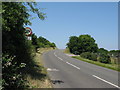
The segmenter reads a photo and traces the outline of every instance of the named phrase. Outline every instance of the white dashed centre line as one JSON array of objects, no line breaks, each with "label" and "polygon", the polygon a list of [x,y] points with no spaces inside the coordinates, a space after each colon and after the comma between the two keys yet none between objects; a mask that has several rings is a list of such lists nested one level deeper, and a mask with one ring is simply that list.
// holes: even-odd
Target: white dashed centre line
[{"label": "white dashed centre line", "polygon": [[91,75],[96,78],[109,84],[115,87],[120,88],[120,87],[114,84],[103,79],[95,75]]},{"label": "white dashed centre line", "polygon": [[68,64],[80,70],[80,68],[68,62],[65,62]]},{"label": "white dashed centre line", "polygon": [[63,61],[63,59],[59,57],[58,58]]},{"label": "white dashed centre line", "polygon": [[55,53],[54,51],[54,55],[59,59],[62,61],[63,61],[63,59],[59,57],[55,54]]},{"label": "white dashed centre line", "polygon": [[[80,68],[68,62],[65,62],[68,64],[80,70]],[[55,53],[54,51],[54,55],[59,59],[62,61],[63,61],[63,59],[59,57],[55,54]]]},{"label": "white dashed centre line", "polygon": [[57,58],[57,56],[54,51],[54,54]]},{"label": "white dashed centre line", "polygon": [[[91,75],[96,78],[109,84],[115,87],[120,89],[120,87],[114,84],[103,79],[95,75]],[[68,62],[65,62],[68,64],[80,70],[80,68]],[[54,55],[59,59],[62,61],[63,61],[63,59],[59,57],[55,54],[55,53],[54,51]]]}]

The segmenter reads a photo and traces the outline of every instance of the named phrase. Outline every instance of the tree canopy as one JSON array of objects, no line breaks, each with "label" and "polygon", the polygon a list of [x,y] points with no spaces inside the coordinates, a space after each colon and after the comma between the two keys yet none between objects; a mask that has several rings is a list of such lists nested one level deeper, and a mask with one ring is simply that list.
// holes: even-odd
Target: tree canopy
[{"label": "tree canopy", "polygon": [[50,41],[45,38],[41,36],[38,38],[38,41],[39,47],[54,47],[52,48],[56,47],[55,43],[51,43]]},{"label": "tree canopy", "polygon": [[107,50],[103,48],[99,48],[98,51],[99,54],[104,53],[104,54],[108,54],[108,50]]},{"label": "tree canopy", "polygon": [[40,35],[37,39],[37,37],[33,32],[32,37],[32,43],[35,47],[37,51],[37,48],[41,48],[50,47],[55,48],[56,47],[55,43],[50,42],[50,41],[45,38],[41,36]]},{"label": "tree canopy", "polygon": [[[27,72],[26,69],[30,66],[33,61],[31,54],[31,45],[32,45],[26,38],[24,33],[25,29],[24,30],[24,25],[28,25],[30,24],[30,20],[29,19],[31,15],[30,16],[29,11],[33,11],[32,12],[37,14],[40,19],[43,20],[45,19],[45,14],[39,11],[40,10],[36,8],[36,3],[34,2],[23,3],[21,2],[3,2],[2,5],[2,67],[2,81],[3,89],[7,90],[8,88],[12,88],[12,89],[16,88],[17,89],[21,88],[25,88],[26,86],[23,74],[23,72]],[[24,70],[23,68],[22,64],[23,66],[24,64]]]},{"label": "tree canopy", "polygon": [[71,53],[78,54],[79,54],[78,49],[79,48],[78,43],[78,37],[76,36],[71,36],[69,39],[69,43],[67,43],[67,45]]},{"label": "tree canopy", "polygon": [[110,56],[115,57],[120,57],[120,50],[110,50],[109,53]]},{"label": "tree canopy", "polygon": [[98,48],[97,44],[95,42],[94,38],[87,34],[85,35],[80,35],[79,37],[75,36],[71,36],[69,39],[69,42],[67,44],[68,48],[69,48],[71,53],[78,54],[80,54],[84,52],[97,52]]}]

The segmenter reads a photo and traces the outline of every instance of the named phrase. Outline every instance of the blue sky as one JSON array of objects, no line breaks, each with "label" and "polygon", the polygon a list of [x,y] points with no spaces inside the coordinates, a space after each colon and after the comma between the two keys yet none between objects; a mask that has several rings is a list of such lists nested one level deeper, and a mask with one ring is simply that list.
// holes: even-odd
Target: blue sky
[{"label": "blue sky", "polygon": [[95,2],[72,2],[37,2],[38,4],[38,8],[47,8],[41,11],[45,12],[47,17],[44,21],[42,21],[36,16],[38,15],[32,14],[34,16],[32,17],[36,17],[36,19],[31,20],[32,24],[33,25],[29,26],[38,37],[41,36],[45,37],[47,39],[52,42],[54,42],[57,46],[58,48],[63,49],[65,48],[70,36],[78,36],[84,34],[88,34],[92,36],[96,41],[97,45],[98,43],[99,48],[104,48],[108,50],[118,49],[118,7],[118,3],[112,2]]}]

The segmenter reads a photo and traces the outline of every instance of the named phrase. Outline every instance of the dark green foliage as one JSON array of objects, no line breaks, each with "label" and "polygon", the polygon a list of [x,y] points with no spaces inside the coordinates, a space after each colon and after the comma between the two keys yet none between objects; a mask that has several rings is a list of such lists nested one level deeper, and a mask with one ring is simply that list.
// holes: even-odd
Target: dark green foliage
[{"label": "dark green foliage", "polygon": [[[2,19],[3,23],[2,24],[2,45],[3,57],[2,61],[3,71],[2,70],[3,87],[4,89],[11,88],[22,88],[26,87],[24,80],[23,74],[21,75],[23,69],[21,67],[20,69],[20,65],[23,63],[27,65],[25,66],[28,66],[28,61],[29,63],[31,59],[30,54],[30,50],[25,37],[24,34],[24,32],[23,23],[27,23],[29,21],[25,21],[28,19],[29,15],[29,14],[26,13],[26,8],[21,4],[23,3],[4,3],[6,2],[2,3],[3,8]],[[8,57],[4,56],[7,55],[8,55]],[[16,78],[15,79],[15,80],[12,79]],[[13,57],[15,58],[10,58]],[[6,65],[9,64],[11,65]]]},{"label": "dark green foliage", "polygon": [[[30,24],[30,21],[28,19],[30,15],[29,16],[28,9],[22,4],[26,4],[25,3],[17,2],[3,2],[2,5],[2,48],[3,54],[2,59],[3,57],[2,62],[3,69],[2,76],[3,77],[2,80],[3,84],[2,84],[4,89],[8,90],[8,88],[16,88],[16,90],[23,88],[22,90],[26,87],[25,83],[26,83],[24,79],[24,74],[27,73],[27,68],[32,65],[33,61],[31,54],[32,50],[32,46],[31,42],[27,40],[25,36],[24,31],[25,30],[23,26],[24,25]],[[36,13],[37,11],[37,15],[39,13],[40,18],[42,19],[42,13],[38,12],[38,10],[39,9],[34,10],[35,8],[33,7],[29,10],[33,10],[33,13]],[[23,64],[25,64],[25,67],[23,68],[20,66]],[[31,8],[32,3],[27,3]],[[6,56],[7,54],[7,58]]]},{"label": "dark green foliage", "polygon": [[112,57],[118,57],[116,58],[120,57],[120,50],[111,50],[110,52],[109,50],[109,55]]},{"label": "dark green foliage", "polygon": [[110,63],[111,62],[110,57],[108,54],[102,53],[98,59],[98,61],[100,61],[102,63]]},{"label": "dark green foliage", "polygon": [[39,49],[37,37],[35,34],[32,34],[31,38],[32,36],[32,45],[34,45],[35,49],[36,53],[37,51],[38,47]]},{"label": "dark green foliage", "polygon": [[55,43],[51,43],[50,46],[50,48],[51,46],[54,50],[56,46]]},{"label": "dark green foliage", "polygon": [[31,38],[32,36],[32,43],[33,45],[37,45],[38,44],[37,41],[37,36],[34,34],[32,34]]},{"label": "dark green foliage", "polygon": [[98,61],[100,61],[102,63],[111,63],[111,61],[110,57],[108,53],[108,50],[104,49],[105,48],[102,48],[98,49],[98,53],[97,51],[98,55]]},{"label": "dark green foliage", "polygon": [[12,88],[13,90],[17,88],[19,88],[16,90],[20,89],[23,89],[29,87],[26,83],[27,82],[24,78],[23,80],[23,74],[22,76],[21,72],[18,72],[22,69],[24,69],[26,64],[24,63],[18,64],[18,63],[14,61],[14,57],[10,57],[9,55],[4,55],[2,58],[2,73],[3,71],[2,76],[3,76],[2,79],[3,77],[2,83],[3,87],[2,85],[3,89],[9,90],[8,89]]},{"label": "dark green foliage", "polygon": [[37,36],[34,34],[32,34],[32,41],[31,39],[32,43],[33,47],[34,46],[36,53],[37,51],[37,49],[40,48],[52,47],[54,50],[56,46],[55,43],[52,43],[43,37],[41,35],[38,39]]},{"label": "dark green foliage", "polygon": [[97,55],[95,53],[85,52],[79,55],[81,56],[81,57],[95,61],[97,61]]},{"label": "dark green foliage", "polygon": [[79,45],[78,47],[78,37],[76,36],[71,36],[69,39],[69,43],[67,43],[67,45],[71,53],[78,54],[79,54],[78,49]]},{"label": "dark green foliage", "polygon": [[51,47],[55,48],[56,47],[55,43],[52,43],[43,37],[41,36],[37,39],[38,43],[38,47],[43,48],[47,47]]},{"label": "dark green foliage", "polygon": [[45,47],[51,43],[46,39],[44,37],[40,36],[38,39],[38,43],[43,43],[44,45],[43,46]]},{"label": "dark green foliage", "polygon": [[28,3],[22,3],[29,6],[30,7],[28,11],[33,11],[31,12],[36,13],[41,20],[43,20],[47,17],[45,15],[47,14],[42,12],[37,8],[36,9],[37,3],[35,2],[30,3],[32,2],[26,2]]},{"label": "dark green foliage", "polygon": [[96,44],[94,39],[89,35],[80,35],[79,37],[75,36],[71,36],[69,39],[69,43],[67,43],[68,48],[69,48],[71,53],[78,54],[80,54],[84,52],[97,52],[98,47],[97,44]]},{"label": "dark green foliage", "polygon": [[101,49],[98,49],[98,54],[105,53],[103,54],[108,54],[108,50],[107,50],[103,48],[99,48]]},{"label": "dark green foliage", "polygon": [[79,53],[86,52],[97,52],[98,47],[96,43],[95,42],[94,38],[93,38],[89,35],[81,35],[78,37],[79,41],[78,44],[79,42],[79,50],[78,48],[79,52]]}]

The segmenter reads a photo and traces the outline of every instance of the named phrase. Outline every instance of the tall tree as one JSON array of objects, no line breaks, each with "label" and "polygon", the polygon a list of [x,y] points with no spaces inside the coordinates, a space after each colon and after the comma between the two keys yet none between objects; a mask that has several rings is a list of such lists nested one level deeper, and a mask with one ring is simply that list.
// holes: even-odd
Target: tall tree
[{"label": "tall tree", "polygon": [[37,36],[33,33],[31,37],[32,37],[32,45],[34,45],[35,49],[36,53],[37,52],[37,48],[39,48],[38,43]]},{"label": "tall tree", "polygon": [[105,53],[103,54],[108,54],[108,50],[107,50],[103,48],[99,48],[98,51],[99,54]]},{"label": "tall tree", "polygon": [[78,54],[79,54],[78,49],[78,37],[76,36],[71,36],[69,39],[69,43],[67,43],[67,45],[71,53]]},{"label": "tall tree", "polygon": [[97,52],[98,48],[97,44],[95,42],[94,38],[93,38],[89,35],[80,35],[79,37],[75,36],[71,36],[69,40],[69,44],[68,42],[67,45],[70,50],[70,52],[76,54],[80,54],[84,52]]},{"label": "tall tree", "polygon": [[95,42],[94,38],[89,35],[80,35],[78,38],[78,45],[79,43],[78,47],[79,45],[78,51],[79,49],[79,53],[86,52],[97,52],[98,48],[97,44]]},{"label": "tall tree", "polygon": [[[36,3],[30,3],[12,2],[3,2],[2,5],[2,43],[3,49],[2,47],[3,55],[2,53],[3,60],[2,58],[3,74],[2,72],[3,80],[3,88],[7,90],[9,88],[14,88],[18,89],[20,88],[24,88],[23,77],[21,74],[24,70],[25,68],[29,67],[31,62],[32,62],[31,52],[30,45],[32,44],[29,44],[28,40],[26,40],[24,33],[24,25],[26,25],[30,24],[29,17],[30,17],[29,12],[30,11],[34,12],[32,13],[37,13],[37,14],[41,20],[44,20],[44,14],[40,12],[39,11],[36,7],[35,9]],[[24,64],[27,66],[23,69],[22,67],[21,69],[23,63]],[[29,10],[28,7],[29,6],[30,6]],[[27,4],[28,6],[26,6]]]}]

